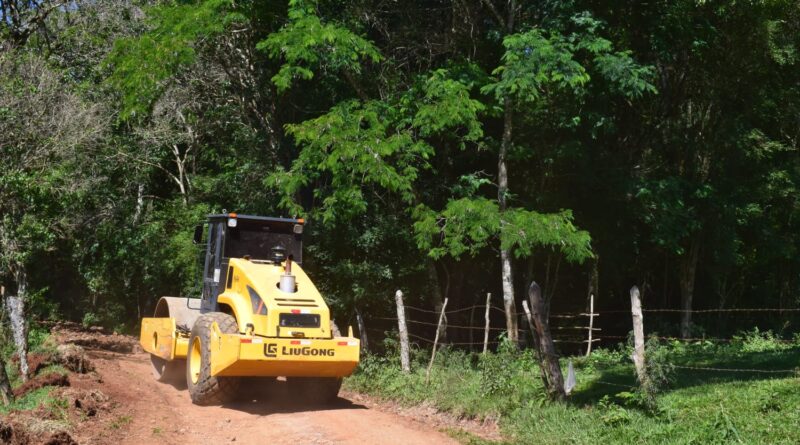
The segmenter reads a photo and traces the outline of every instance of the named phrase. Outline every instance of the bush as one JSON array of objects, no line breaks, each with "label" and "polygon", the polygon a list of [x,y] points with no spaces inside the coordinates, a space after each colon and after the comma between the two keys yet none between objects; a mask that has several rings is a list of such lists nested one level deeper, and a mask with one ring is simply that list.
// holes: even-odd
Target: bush
[{"label": "bush", "polygon": [[481,388],[484,395],[488,396],[495,395],[506,395],[513,391],[514,357],[509,352],[504,350],[502,343],[496,354],[488,354],[482,355],[479,359],[479,364]]},{"label": "bush", "polygon": [[82,325],[87,328],[98,325],[101,321],[99,316],[93,312],[86,312],[82,319]]},{"label": "bush", "polygon": [[660,392],[669,386],[675,368],[669,360],[672,353],[672,348],[668,345],[663,344],[655,337],[651,337],[647,342],[645,346],[646,354],[645,364],[646,372],[650,381],[649,396],[653,398]]},{"label": "bush", "polygon": [[784,342],[770,330],[762,332],[756,327],[749,331],[744,331],[734,336],[732,344],[741,348],[741,352],[773,352],[786,350],[794,347],[792,343]]}]

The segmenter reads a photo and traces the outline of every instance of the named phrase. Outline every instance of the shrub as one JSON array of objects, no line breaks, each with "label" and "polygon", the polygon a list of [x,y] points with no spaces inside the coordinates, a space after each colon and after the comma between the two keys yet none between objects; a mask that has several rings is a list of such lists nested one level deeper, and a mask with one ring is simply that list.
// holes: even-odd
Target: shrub
[{"label": "shrub", "polygon": [[749,331],[744,331],[734,336],[732,344],[740,347],[742,352],[772,352],[785,350],[794,347],[792,344],[784,342],[770,330],[762,332],[756,327]]},{"label": "shrub", "polygon": [[92,312],[86,312],[82,319],[82,325],[87,328],[98,325],[100,322],[100,317],[96,313]]}]

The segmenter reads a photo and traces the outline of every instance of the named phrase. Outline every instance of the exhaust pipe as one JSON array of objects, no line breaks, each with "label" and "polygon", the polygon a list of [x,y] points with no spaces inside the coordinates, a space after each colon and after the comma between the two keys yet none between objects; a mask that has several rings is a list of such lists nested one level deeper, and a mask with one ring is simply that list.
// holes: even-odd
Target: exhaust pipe
[{"label": "exhaust pipe", "polygon": [[284,274],[280,276],[280,280],[279,287],[282,292],[290,293],[294,293],[296,290],[296,281],[295,276],[291,274],[291,269],[292,261],[290,257],[286,259],[285,266],[285,270]]}]

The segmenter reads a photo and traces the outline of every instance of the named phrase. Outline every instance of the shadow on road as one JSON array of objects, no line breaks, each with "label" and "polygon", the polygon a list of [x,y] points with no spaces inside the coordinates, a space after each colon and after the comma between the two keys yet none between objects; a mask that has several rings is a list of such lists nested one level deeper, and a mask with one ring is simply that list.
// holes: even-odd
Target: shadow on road
[{"label": "shadow on road", "polygon": [[350,409],[367,409],[362,405],[353,403],[349,400],[340,397],[332,402],[325,404],[314,404],[295,399],[290,392],[287,384],[283,379],[267,378],[244,378],[240,390],[239,398],[222,406],[226,408],[233,409],[257,415],[267,415],[281,413],[288,413]]},{"label": "shadow on road", "polygon": [[[267,377],[244,377],[237,398],[232,402],[222,405],[223,408],[264,416],[272,414],[337,410],[356,409],[367,409],[364,405],[356,404],[351,401],[340,397],[332,402],[325,404],[314,404],[299,400],[291,394],[285,380]],[[139,364],[143,362],[141,355],[120,353],[95,349],[87,349],[90,358],[111,361],[125,366],[131,364]],[[181,379],[174,381],[161,383],[151,380],[152,384],[170,386],[179,391],[189,400],[189,395],[185,379]]]}]

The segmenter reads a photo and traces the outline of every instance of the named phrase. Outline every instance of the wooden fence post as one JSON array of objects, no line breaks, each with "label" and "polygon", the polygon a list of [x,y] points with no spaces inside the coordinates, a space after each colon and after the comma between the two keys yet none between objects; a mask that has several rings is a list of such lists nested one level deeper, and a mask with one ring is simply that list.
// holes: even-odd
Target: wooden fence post
[{"label": "wooden fence post", "polygon": [[586,355],[587,357],[591,354],[593,338],[593,329],[594,307],[594,294],[590,294],[590,301],[589,318],[588,341]]},{"label": "wooden fence post", "polygon": [[541,352],[541,365],[544,369],[547,375],[548,385],[547,389],[551,399],[560,401],[566,399],[563,376],[555,349],[549,326],[549,322],[545,313],[545,305],[540,287],[534,280],[529,287],[529,296],[533,318]]},{"label": "wooden fence post", "polygon": [[640,292],[637,286],[633,286],[630,290],[634,338],[634,348],[632,358],[634,362],[638,379],[640,383],[645,389],[649,386],[649,382],[645,367],[645,351],[643,327],[643,316],[640,296]]},{"label": "wooden fence post", "polygon": [[395,296],[397,311],[398,325],[400,340],[400,348],[401,368],[404,373],[409,373],[410,371],[409,346],[408,335],[403,299],[403,294],[401,290],[397,290]]},{"label": "wooden fence post", "polygon": [[523,300],[522,304],[532,336],[537,357],[539,363],[539,367],[544,388],[549,388],[549,383],[548,376],[545,370],[544,363],[542,359],[542,353],[539,339],[536,332],[532,318],[531,312],[529,309],[527,301]]},{"label": "wooden fence post", "polygon": [[448,298],[445,298],[442,307],[438,323],[431,356],[430,362],[426,371],[426,382],[430,381],[429,380],[430,372],[435,358],[439,336],[441,329],[446,307],[448,302]]},{"label": "wooden fence post", "polygon": [[486,354],[488,349],[488,342],[490,327],[490,315],[491,293],[487,293],[486,301],[485,314],[485,326],[483,346],[483,354]]}]

